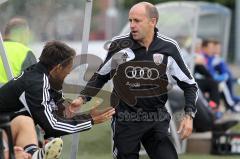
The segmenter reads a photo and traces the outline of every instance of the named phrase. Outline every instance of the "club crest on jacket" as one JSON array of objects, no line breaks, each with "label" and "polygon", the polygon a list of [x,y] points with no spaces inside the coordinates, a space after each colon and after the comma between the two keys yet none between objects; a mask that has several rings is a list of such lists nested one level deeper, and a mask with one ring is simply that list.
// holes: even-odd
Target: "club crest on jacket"
[{"label": "club crest on jacket", "polygon": [[162,63],[163,59],[163,55],[159,53],[155,53],[154,55],[153,53],[153,60],[156,65],[160,65]]}]

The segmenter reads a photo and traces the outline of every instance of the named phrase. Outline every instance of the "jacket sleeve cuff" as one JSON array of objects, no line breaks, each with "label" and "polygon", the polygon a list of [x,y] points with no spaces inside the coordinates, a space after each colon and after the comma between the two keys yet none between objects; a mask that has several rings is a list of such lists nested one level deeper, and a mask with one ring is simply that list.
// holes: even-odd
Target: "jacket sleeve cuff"
[{"label": "jacket sleeve cuff", "polygon": [[196,108],[185,106],[184,111],[187,112],[192,112],[196,114],[197,110]]}]

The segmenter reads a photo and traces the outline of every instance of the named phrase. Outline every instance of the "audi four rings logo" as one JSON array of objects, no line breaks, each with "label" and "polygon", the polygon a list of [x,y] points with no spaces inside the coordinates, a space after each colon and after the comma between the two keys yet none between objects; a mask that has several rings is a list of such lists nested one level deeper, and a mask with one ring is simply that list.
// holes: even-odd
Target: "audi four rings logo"
[{"label": "audi four rings logo", "polygon": [[151,80],[155,80],[159,78],[159,73],[157,69],[155,68],[144,67],[140,67],[136,66],[137,67],[131,66],[129,66],[125,68],[125,74],[127,78],[132,79],[138,79]]}]

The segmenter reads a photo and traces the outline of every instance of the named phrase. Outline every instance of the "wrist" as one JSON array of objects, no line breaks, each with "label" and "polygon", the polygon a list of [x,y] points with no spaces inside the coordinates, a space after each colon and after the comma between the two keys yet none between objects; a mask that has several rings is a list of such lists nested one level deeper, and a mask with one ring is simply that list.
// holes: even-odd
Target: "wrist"
[{"label": "wrist", "polygon": [[193,119],[195,118],[195,113],[193,112],[185,112],[185,117]]},{"label": "wrist", "polygon": [[184,117],[187,119],[193,120],[193,117],[187,114],[186,113]]},{"label": "wrist", "polygon": [[77,99],[81,100],[81,103],[86,104],[87,100],[85,96],[81,95],[77,97],[79,98]]}]

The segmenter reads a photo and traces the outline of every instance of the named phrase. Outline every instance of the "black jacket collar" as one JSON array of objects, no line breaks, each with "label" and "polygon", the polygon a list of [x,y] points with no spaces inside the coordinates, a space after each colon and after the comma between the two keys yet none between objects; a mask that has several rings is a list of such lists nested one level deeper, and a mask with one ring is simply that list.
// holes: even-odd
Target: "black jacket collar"
[{"label": "black jacket collar", "polygon": [[46,73],[44,74],[49,75],[49,71],[46,66],[43,66],[45,65],[40,62],[39,61],[36,65],[36,69],[41,72]]},{"label": "black jacket collar", "polygon": [[[137,41],[133,39],[132,33],[130,33],[130,39],[131,39],[133,43],[131,49],[134,50],[144,47],[145,46],[143,46],[137,42]],[[150,45],[151,46],[154,42],[157,37],[158,30],[159,29],[155,27],[154,30],[154,35],[153,40]]]}]

